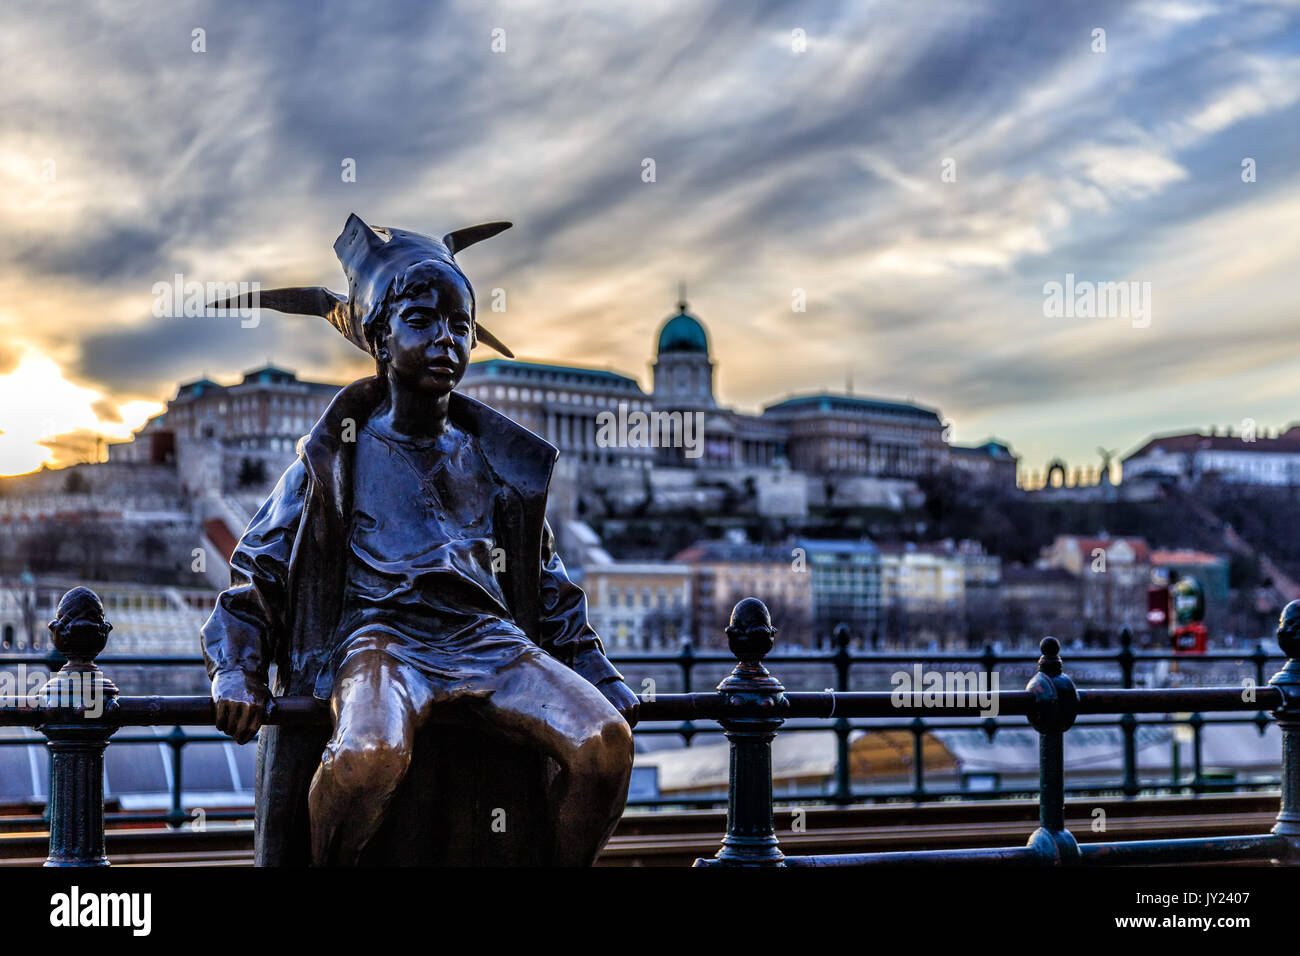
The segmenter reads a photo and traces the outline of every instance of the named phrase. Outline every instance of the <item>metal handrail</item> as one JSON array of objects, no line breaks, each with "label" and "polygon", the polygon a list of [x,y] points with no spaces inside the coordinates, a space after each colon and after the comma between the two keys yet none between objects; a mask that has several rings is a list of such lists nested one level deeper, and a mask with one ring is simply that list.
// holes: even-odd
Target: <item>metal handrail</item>
[{"label": "metal handrail", "polygon": [[[1288,663],[1265,686],[1231,687],[1078,689],[1064,672],[1056,639],[1043,639],[1036,673],[1024,691],[995,691],[998,714],[1025,718],[1040,735],[1040,825],[1025,847],[786,858],[780,851],[772,822],[771,741],[787,720],[834,721],[841,745],[839,783],[847,778],[847,729],[852,718],[875,720],[902,719],[894,725],[914,730],[917,743],[915,791],[924,792],[920,741],[926,727],[922,714],[956,720],[982,716],[981,707],[970,702],[935,704],[919,694],[907,700],[892,692],[788,692],[764,665],[776,635],[765,605],[751,597],[737,604],[726,632],[736,666],[714,692],[657,695],[640,703],[644,721],[717,721],[730,740],[731,762],[727,832],[718,856],[699,865],[865,865],[960,862],[1078,865],[1102,862],[1252,861],[1293,862],[1300,858],[1300,660],[1300,637],[1278,632]],[[1255,711],[1257,717],[1244,719],[1265,727],[1270,709],[1283,730],[1282,808],[1272,833],[1243,837],[1078,845],[1064,825],[1064,735],[1081,715],[1118,715],[1129,740],[1139,714],[1195,711],[1186,719],[1148,722],[1191,724],[1198,735],[1204,725],[1233,719],[1202,716],[1201,712]],[[66,594],[50,630],[68,661],[34,697],[0,700],[0,725],[37,727],[51,747],[50,865],[104,865],[103,757],[110,738],[121,727],[174,726],[174,733],[159,741],[172,745],[174,777],[173,809],[163,817],[172,823],[181,817],[180,749],[188,738],[182,726],[212,726],[216,714],[210,697],[122,696],[95,663],[109,631],[96,597],[83,587]],[[311,697],[284,697],[274,700],[265,720],[270,724],[324,724],[330,719],[325,704]],[[851,657],[840,633],[836,664]],[[92,709],[90,689],[97,691],[104,706]],[[988,659],[958,653],[948,660]],[[85,611],[98,606],[98,622]],[[1130,663],[1137,657],[1124,643]],[[1254,657],[1262,667],[1262,647]]]},{"label": "metal handrail", "polygon": [[[1272,719],[1261,707],[1252,717],[1217,717],[1194,713],[1185,718],[1140,719],[1129,713],[1107,721],[1090,722],[1090,726],[1119,727],[1123,738],[1122,782],[1075,787],[1071,792],[1097,794],[1120,790],[1130,797],[1155,787],[1196,794],[1222,785],[1208,782],[1203,776],[1202,731],[1204,726],[1251,722],[1262,734]],[[854,721],[854,714],[837,711],[831,730],[837,736],[837,766],[831,791],[783,793],[782,802],[829,802],[843,807],[859,801],[938,800],[958,796],[969,799],[988,799],[1026,793],[1026,787],[1005,786],[1000,779],[988,790],[972,791],[928,786],[924,761],[913,762],[911,787],[878,787],[866,791],[854,786],[849,771],[850,740],[854,732],[865,730],[892,730],[912,733],[914,751],[919,753],[926,733],[935,730],[968,729],[965,725],[940,723],[928,716],[919,716],[908,722],[862,724]],[[981,651],[854,652],[849,627],[839,624],[830,635],[834,650],[774,655],[773,659],[800,665],[834,665],[836,691],[850,692],[853,666],[891,663],[978,664],[989,674],[1001,664],[1033,663],[1037,655],[1019,651],[1000,651],[989,643]],[[1214,650],[1195,655],[1169,650],[1133,650],[1133,633],[1126,627],[1120,631],[1118,650],[1085,650],[1072,655],[1073,661],[1119,665],[1121,687],[1134,688],[1136,667],[1141,664],[1174,661],[1187,664],[1248,661],[1253,666],[1256,685],[1264,685],[1267,662],[1283,659],[1279,653],[1268,651],[1261,640],[1242,650]],[[1137,734],[1142,726],[1190,726],[1193,730],[1190,779],[1175,764],[1168,780],[1142,782],[1137,756]],[[673,666],[680,670],[683,689],[689,694],[695,671],[700,665],[733,664],[735,658],[727,653],[697,650],[685,642],[675,654],[656,652],[621,654],[611,659],[620,666],[635,665]],[[638,735],[679,736],[688,747],[703,731],[691,718],[651,717],[657,708],[643,704]],[[184,667],[203,666],[198,656],[107,654],[95,658],[100,665]],[[652,807],[668,805],[715,806],[726,801],[716,794],[629,799],[629,807]],[[0,654],[0,664],[43,665],[52,671],[66,660],[54,648],[42,654]],[[177,749],[192,741],[222,739],[185,733],[182,721],[160,720],[156,725],[173,725],[173,765]],[[173,808],[166,818],[180,825],[189,819],[180,809],[179,772],[174,772],[170,784]],[[979,725],[992,739],[1000,729],[1021,724],[990,716]],[[1233,782],[1241,790],[1277,787],[1279,778]],[[153,821],[158,814],[114,813],[115,820]],[[782,732],[827,732],[824,726],[786,725]],[[118,738],[116,743],[157,743],[157,738]],[[28,746],[28,739],[0,739],[0,746]],[[28,824],[28,818],[9,818],[11,823]],[[679,726],[654,726],[674,719]]]}]

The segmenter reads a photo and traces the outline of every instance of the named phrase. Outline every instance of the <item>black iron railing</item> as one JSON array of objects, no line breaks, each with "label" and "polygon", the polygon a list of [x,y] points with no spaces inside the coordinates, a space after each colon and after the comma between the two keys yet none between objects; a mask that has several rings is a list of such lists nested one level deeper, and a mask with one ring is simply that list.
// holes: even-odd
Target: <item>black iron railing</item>
[{"label": "black iron railing", "polygon": [[[847,777],[847,730],[854,719],[871,721],[870,727],[915,727],[918,741],[928,718],[964,720],[983,715],[985,702],[943,700],[936,704],[920,693],[902,701],[895,692],[787,692],[764,664],[776,635],[764,604],[751,597],[737,604],[726,632],[735,667],[714,691],[656,695],[642,702],[642,721],[678,723],[664,732],[694,734],[702,721],[717,722],[731,743],[728,829],[718,856],[699,865],[799,865],[842,866],[968,862],[1069,865],[1096,863],[1256,862],[1294,863],[1300,856],[1300,638],[1278,634],[1287,663],[1266,685],[1261,677],[1266,654],[1257,647],[1258,684],[1225,687],[1080,689],[1064,674],[1057,640],[1044,638],[1036,672],[1025,690],[995,691],[997,711],[1002,716],[1025,718],[1039,735],[1039,827],[1023,847],[792,857],[781,854],[773,823],[771,742],[788,721],[807,720],[815,728],[832,719],[841,739],[839,779]],[[1128,735],[1136,726],[1136,715],[1192,712],[1187,722],[1201,728],[1212,718],[1192,719],[1208,712],[1254,712],[1244,719],[1262,727],[1275,718],[1282,729],[1281,813],[1270,834],[1184,840],[1078,843],[1064,825],[1064,736],[1080,715],[1112,715]],[[95,661],[104,641],[91,639],[85,620],[60,617],[50,624],[68,661],[35,696],[0,702],[0,726],[35,726],[47,739],[51,752],[49,865],[104,865],[103,758],[108,742],[120,728],[171,726],[174,761],[172,824],[187,820],[180,803],[180,749],[191,737],[180,728],[213,725],[214,709],[209,697],[122,696]],[[313,698],[279,698],[266,716],[269,724],[321,723],[329,720],[327,710]],[[834,656],[844,683],[853,659],[842,636]],[[1126,641],[1118,657],[1130,684],[1137,654]],[[915,795],[937,796],[924,788],[918,742]],[[1138,782],[1135,770],[1125,775],[1125,793]],[[973,655],[943,655],[944,661],[968,661]],[[697,663],[713,655],[692,655]],[[1126,759],[1133,748],[1126,735]]]},{"label": "black iron railing", "polygon": [[[975,790],[963,784],[942,786],[928,780],[924,753],[925,736],[933,731],[971,731],[973,723],[931,710],[911,715],[896,709],[885,715],[862,719],[842,710],[812,719],[793,717],[782,726],[782,733],[834,732],[837,756],[833,778],[822,788],[785,791],[779,798],[782,803],[847,805],[864,802],[931,802],[956,798],[979,799],[1032,795],[1032,786],[1010,783],[999,775],[991,785]],[[1226,781],[1205,773],[1204,730],[1209,726],[1252,725],[1261,735],[1274,720],[1262,706],[1252,712],[1208,714],[1195,709],[1101,715],[1089,721],[1088,728],[1118,728],[1122,742],[1122,767],[1118,779],[1080,782],[1067,787],[1067,795],[1136,795],[1146,792],[1197,794],[1216,791],[1277,789],[1281,780],[1271,773]],[[1033,665],[1036,653],[999,651],[989,644],[979,651],[937,652],[854,652],[848,627],[841,625],[831,635],[832,651],[777,655],[773,660],[790,669],[824,668],[835,677],[826,683],[842,694],[852,690],[854,671],[921,662],[943,672],[965,663],[990,674],[1007,665]],[[1115,678],[1122,689],[1136,688],[1140,669],[1162,662],[1177,662],[1185,679],[1191,668],[1246,663],[1255,686],[1265,685],[1267,671],[1283,658],[1260,641],[1240,650],[1215,650],[1195,655],[1165,651],[1135,650],[1130,630],[1120,630],[1117,650],[1084,651],[1071,656],[1086,672]],[[168,735],[116,734],[114,744],[168,746],[170,807],[166,812],[111,812],[110,821],[185,825],[191,818],[182,805],[183,750],[187,744],[229,741],[213,730],[194,732],[182,724],[161,719],[155,726],[172,725]],[[851,775],[850,742],[858,731],[897,731],[909,734],[911,745],[907,785],[855,786]],[[726,672],[736,661],[729,653],[697,651],[687,643],[675,653],[623,653],[613,659],[626,673],[647,667],[657,674],[677,672],[676,684],[688,695],[706,670]],[[1174,759],[1166,775],[1143,769],[1138,758],[1140,729],[1187,727],[1190,733],[1188,766]],[[636,730],[638,736],[678,736],[689,746],[716,722],[646,716]],[[104,668],[147,667],[202,669],[198,656],[107,654],[96,659]],[[726,795],[718,792],[632,797],[629,807],[711,807],[726,803]],[[0,654],[0,667],[19,665],[56,671],[67,659],[54,650],[46,654]],[[992,741],[1001,728],[1025,726],[1004,716],[983,716],[976,725]],[[247,820],[248,810],[207,810],[206,820]],[[40,824],[42,817],[14,816],[5,819],[11,827]],[[31,739],[0,737],[0,746],[31,746]],[[665,699],[678,695],[645,694],[646,698]],[[630,682],[639,689],[640,671]],[[644,713],[659,713],[653,704]]]}]

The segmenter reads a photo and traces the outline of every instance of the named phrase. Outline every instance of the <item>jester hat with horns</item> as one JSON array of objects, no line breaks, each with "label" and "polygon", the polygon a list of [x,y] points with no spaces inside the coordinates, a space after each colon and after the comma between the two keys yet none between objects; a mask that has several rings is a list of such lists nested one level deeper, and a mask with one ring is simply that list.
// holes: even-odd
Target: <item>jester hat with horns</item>
[{"label": "jester hat with horns", "polygon": [[[472,291],[472,287],[454,258],[456,253],[511,226],[510,222],[490,222],[449,232],[440,239],[400,229],[368,225],[353,213],[333,246],[349,282],[346,297],[323,287],[294,287],[260,291],[254,304],[284,313],[323,316],[354,345],[373,355],[374,349],[369,333],[380,316],[394,281],[412,266],[429,261],[446,267],[461,277]],[[475,342],[479,339],[511,359],[514,354],[472,315]],[[209,308],[225,308],[246,304],[247,296],[210,303]]]}]

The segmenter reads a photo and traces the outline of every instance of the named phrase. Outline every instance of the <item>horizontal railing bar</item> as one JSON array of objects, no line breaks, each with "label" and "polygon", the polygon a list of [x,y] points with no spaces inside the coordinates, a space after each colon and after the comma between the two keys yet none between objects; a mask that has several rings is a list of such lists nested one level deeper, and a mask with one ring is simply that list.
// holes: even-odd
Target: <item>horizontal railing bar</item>
[{"label": "horizontal railing bar", "polygon": [[[937,707],[925,706],[920,695],[900,706],[892,692],[788,692],[780,715],[786,719],[797,718],[827,719],[834,717],[861,718],[932,714],[936,716],[957,716],[980,717],[984,712],[977,706],[957,706]],[[727,703],[723,695],[718,693],[691,694],[662,694],[641,703],[640,713],[643,720],[714,720],[721,716],[746,716],[746,707]],[[1033,704],[1033,696],[1025,691],[1009,691],[996,694],[1000,713],[1012,716],[1029,714]],[[770,708],[753,709],[753,716],[772,716]]]},{"label": "horizontal railing bar", "polygon": [[[1012,787],[999,791],[975,791],[946,788],[927,789],[919,793],[909,789],[867,790],[854,789],[850,795],[857,805],[925,805],[958,799],[965,803],[1012,802],[1017,799],[1034,799],[1038,786],[1030,784],[1022,787]],[[637,808],[653,808],[677,806],[697,808],[715,808],[727,804],[727,794],[685,795],[651,798],[629,798],[627,806]],[[782,809],[835,806],[836,794],[824,792],[796,792],[774,795],[774,805]],[[110,811],[105,814],[105,820],[112,823],[169,822],[167,811]],[[1067,796],[1082,798],[1112,795],[1118,800],[1122,784],[1116,782],[1108,785],[1067,786],[1064,791]],[[253,818],[252,806],[245,809],[204,810],[208,820],[247,820]],[[42,815],[16,815],[0,816],[0,828],[39,825],[47,822]],[[1182,786],[1171,785],[1168,780],[1153,780],[1142,785],[1142,793],[1191,789],[1190,781]],[[1234,782],[1233,790],[1278,790],[1280,779],[1267,781]]]},{"label": "horizontal railing bar", "polygon": [[[723,734],[721,729],[692,721],[659,716],[651,709],[642,714],[634,732],[645,735],[695,737]],[[1001,718],[982,718],[979,723],[957,722],[933,716],[920,716],[922,731],[986,731],[990,720],[999,733],[1005,730],[1023,730],[1026,724]],[[1139,721],[1139,727],[1166,727],[1187,726],[1195,722],[1205,725],[1258,725],[1258,716],[1199,716],[1195,719],[1166,716],[1146,717]],[[915,732],[917,716],[909,719],[890,722],[882,718],[849,718],[848,730],[869,732]],[[782,733],[831,733],[835,730],[822,723],[790,723],[782,726]],[[182,731],[185,735],[184,742],[226,742],[231,738],[216,731],[209,734]],[[118,723],[122,726],[207,726],[200,720],[186,724],[166,717],[151,722]],[[1123,726],[1117,715],[1115,719],[1079,721],[1075,726],[1081,729],[1110,728]],[[42,721],[40,717],[5,719],[5,708],[0,707],[0,726],[34,726]],[[113,737],[115,743],[158,743],[167,741],[167,737],[126,735]],[[30,746],[41,741],[23,737],[2,737],[0,747]],[[1273,726],[1277,720],[1265,712],[1266,726]]]},{"label": "horizontal railing bar", "polygon": [[1249,688],[1253,699],[1248,701],[1243,698],[1248,688],[1238,687],[1176,688],[1156,689],[1080,689],[1078,693],[1080,714],[1111,714],[1192,711],[1210,711],[1273,710],[1282,707],[1284,700],[1283,692],[1275,686],[1262,685]]},{"label": "horizontal railing bar", "polygon": [[1096,843],[1081,843],[1079,847],[1083,864],[1088,865],[1154,865],[1237,861],[1242,862],[1263,862],[1285,858],[1289,852],[1287,839],[1273,834],[1258,835]]},{"label": "horizontal railing bar", "polygon": [[[146,823],[161,824],[172,824],[172,815],[166,811],[106,811],[104,815],[106,823],[126,826]],[[33,831],[11,829],[18,826],[43,827],[48,825],[48,820],[41,815],[1,816],[0,821],[7,828],[0,832],[0,837],[9,837],[17,833],[25,833]],[[254,812],[250,805],[248,808],[222,809],[204,809],[203,817],[207,821],[234,822],[252,821]],[[192,807],[186,811],[187,817],[197,807]],[[179,828],[187,828],[188,821]]]},{"label": "horizontal railing bar", "polygon": [[[986,664],[1033,663],[1038,659],[1038,652],[937,651],[857,652],[820,651],[806,654],[772,654],[767,657],[768,662],[832,664],[844,661],[854,665],[877,663],[957,662]],[[1170,651],[1128,651],[1133,663],[1171,661],[1193,663],[1211,661],[1226,662],[1286,660],[1285,656],[1277,652],[1236,651],[1219,649],[1193,654]],[[660,664],[664,665],[735,664],[735,657],[725,652],[692,651],[688,654],[633,653],[609,657],[613,664]],[[192,655],[103,654],[97,657],[96,662],[101,665],[165,666],[204,666],[203,658]],[[0,664],[62,665],[66,659],[56,652],[0,654]],[[1083,663],[1122,663],[1124,650],[1110,651],[1078,651],[1070,654],[1071,661]]]},{"label": "horizontal railing bar", "polygon": [[[789,718],[874,717],[887,717],[905,714],[920,716],[927,713],[939,716],[959,716],[982,717],[985,713],[979,706],[927,706],[921,693],[911,695],[900,704],[894,692],[799,692],[787,693],[788,709],[784,715]],[[1002,691],[992,695],[997,701],[999,713],[1011,716],[1024,716],[1029,714],[1034,705],[1034,697],[1028,691]]]},{"label": "horizontal railing bar", "polygon": [[[43,724],[71,722],[115,726],[213,726],[215,722],[215,704],[209,696],[120,696],[109,702],[98,717],[85,716],[74,710],[34,703],[31,697],[25,706],[5,705],[0,701],[0,726],[35,726]],[[313,697],[289,696],[274,698],[266,716],[265,723],[273,725],[314,725],[329,719],[328,704]]]},{"label": "horizontal railing bar", "polygon": [[[1287,841],[1279,835],[1259,835],[1079,844],[1082,862],[1089,865],[1145,865],[1238,862],[1265,862],[1287,856]],[[986,848],[799,856],[787,856],[784,861],[785,866],[840,867],[975,864],[1021,865],[1050,863],[1035,847]]]},{"label": "horizontal railing bar", "polygon": [[947,866],[955,864],[1008,865],[1016,866],[1043,865],[1049,862],[1038,849],[1028,846],[1014,847],[912,851],[892,851],[872,853],[798,856],[786,856],[783,864],[788,867],[858,867],[881,866]]},{"label": "horizontal railing bar", "polygon": [[[1001,730],[1024,730],[1027,726],[1023,721],[994,717],[979,717],[976,723],[968,717],[961,723],[958,717],[940,717],[915,715],[915,711],[902,711],[916,716],[890,723],[886,718],[857,717],[847,718],[849,730],[880,731],[892,730],[915,731],[918,716],[926,730],[986,730],[990,725]],[[1258,724],[1258,713],[1249,715],[1240,713],[1229,716],[1215,716],[1198,712],[1196,717],[1158,716],[1143,716],[1138,722],[1139,727],[1185,726],[1194,723],[1209,724]],[[670,721],[674,718],[646,717],[644,711],[635,731],[659,734],[689,734],[697,736],[722,732],[689,719],[676,726],[653,726]],[[793,719],[782,726],[782,732],[833,732],[823,718],[802,717]],[[1090,719],[1077,721],[1074,727],[1082,729],[1092,729],[1122,726],[1123,713],[1111,715],[1088,715]],[[1265,711],[1266,725],[1272,725],[1276,719]],[[925,708],[924,713],[934,714],[934,708]],[[836,713],[833,719],[838,720],[842,715]]]},{"label": "horizontal railing bar", "polygon": [[[119,726],[213,725],[216,712],[211,698],[203,696],[121,696],[110,702],[99,717],[80,716],[76,711],[34,703],[35,698],[0,699],[0,726],[30,726],[72,720]],[[1078,690],[1080,714],[1168,713],[1178,711],[1260,711],[1282,707],[1282,691],[1270,686],[1253,687],[1255,700],[1244,701],[1242,687],[1170,689]],[[900,704],[895,692],[787,692],[781,715],[786,718],[882,718],[910,715],[914,717],[983,717],[986,713],[978,706],[926,706],[922,694],[911,695]],[[749,717],[746,706],[727,703],[723,694],[714,693],[662,694],[641,703],[641,717],[646,720],[715,720],[720,716]],[[329,717],[326,703],[305,695],[275,698],[264,722],[275,725],[311,725],[324,722]],[[1028,716],[1034,712],[1034,697],[1027,691],[999,691],[995,695],[999,715]],[[753,716],[771,716],[771,709],[753,709]]]}]

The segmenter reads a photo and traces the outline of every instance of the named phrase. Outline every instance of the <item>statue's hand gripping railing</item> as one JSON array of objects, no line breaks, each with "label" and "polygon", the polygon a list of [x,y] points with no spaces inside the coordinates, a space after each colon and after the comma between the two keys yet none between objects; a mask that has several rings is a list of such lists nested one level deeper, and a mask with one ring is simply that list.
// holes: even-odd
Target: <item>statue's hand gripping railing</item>
[{"label": "statue's hand gripping railing", "polygon": [[[731,744],[727,831],[717,855],[696,865],[853,866],[962,863],[1041,865],[1133,864],[1251,861],[1294,865],[1300,858],[1300,601],[1288,607],[1277,637],[1288,662],[1266,685],[1245,693],[1238,687],[1078,690],[1063,670],[1057,640],[1043,639],[1038,670],[1024,691],[995,691],[998,713],[1025,717],[1040,735],[1039,825],[1024,846],[993,848],[786,857],[779,848],[773,817],[771,742],[786,719],[897,718],[901,716],[980,717],[980,706],[929,706],[918,700],[900,702],[893,692],[788,693],[762,662],[774,644],[775,630],[763,602],[749,597],[737,604],[725,633],[738,664],[715,692],[658,695],[641,703],[642,721],[718,721]],[[1079,844],[1065,825],[1064,737],[1079,715],[1271,710],[1282,730],[1282,787],[1280,812],[1271,833],[1246,836]],[[111,628],[94,593],[79,587],[65,595],[51,629],[57,649],[69,660],[34,697],[0,702],[0,725],[34,726],[46,736],[51,750],[49,866],[107,865],[104,840],[103,759],[108,740],[121,726],[213,726],[214,703],[206,697],[123,696],[94,662]],[[311,697],[285,697],[272,702],[266,724],[317,724],[329,721],[328,709]]]}]

